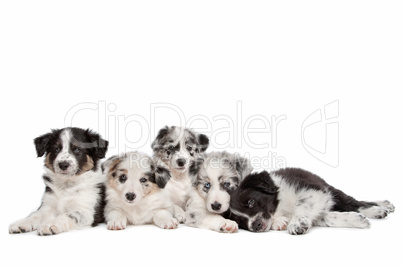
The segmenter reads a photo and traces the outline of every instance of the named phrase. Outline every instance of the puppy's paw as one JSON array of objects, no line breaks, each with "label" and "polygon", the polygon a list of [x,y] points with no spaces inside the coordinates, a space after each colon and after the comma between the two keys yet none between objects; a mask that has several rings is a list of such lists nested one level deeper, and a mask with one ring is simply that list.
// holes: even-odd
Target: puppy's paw
[{"label": "puppy's paw", "polygon": [[184,212],[184,210],[177,206],[174,209],[174,218],[176,218],[179,222],[180,223],[185,223],[187,218],[186,216],[186,212]]},{"label": "puppy's paw", "polygon": [[363,208],[359,209],[359,212],[365,215],[366,217],[374,219],[381,219],[387,217],[387,215],[391,212],[390,209],[391,208],[393,213],[394,209],[392,203],[391,206],[389,206],[389,208],[387,206],[372,206],[367,208]]},{"label": "puppy's paw", "polygon": [[225,220],[219,224],[219,231],[225,233],[234,233],[238,231],[238,224],[235,222],[231,220]]},{"label": "puppy's paw", "polygon": [[179,220],[175,218],[168,218],[166,219],[160,219],[157,221],[155,221],[155,225],[163,229],[175,229],[177,228],[179,224]]},{"label": "puppy's paw", "polygon": [[311,221],[310,221],[306,218],[292,218],[288,225],[287,229],[290,234],[295,235],[299,235],[304,234],[309,230],[312,225]]},{"label": "puppy's paw", "polygon": [[285,217],[282,216],[280,217],[275,218],[271,227],[271,230],[277,230],[279,231],[286,230],[288,225],[289,219]]},{"label": "puppy's paw", "polygon": [[107,224],[107,229],[110,230],[124,230],[126,227],[126,222],[124,221],[108,221]]},{"label": "puppy's paw", "polygon": [[360,213],[351,212],[350,214],[349,212],[350,222],[352,226],[353,227],[366,229],[371,227],[371,225],[369,219],[364,215]]},{"label": "puppy's paw", "polygon": [[27,219],[23,219],[15,222],[9,226],[9,233],[11,234],[15,234],[29,232],[36,230],[36,224],[34,221]]},{"label": "puppy's paw", "polygon": [[53,235],[68,231],[69,230],[69,226],[68,223],[64,223],[50,222],[40,225],[37,229],[37,234],[41,236],[44,236]]},{"label": "puppy's paw", "polygon": [[395,211],[395,207],[390,201],[386,200],[382,200],[380,201],[376,201],[375,203],[379,204],[377,205],[384,208],[388,210],[390,212],[388,213],[393,213]]},{"label": "puppy's paw", "polygon": [[180,222],[178,223],[184,223],[186,222],[186,218],[185,213],[181,214],[177,214],[173,216]]}]

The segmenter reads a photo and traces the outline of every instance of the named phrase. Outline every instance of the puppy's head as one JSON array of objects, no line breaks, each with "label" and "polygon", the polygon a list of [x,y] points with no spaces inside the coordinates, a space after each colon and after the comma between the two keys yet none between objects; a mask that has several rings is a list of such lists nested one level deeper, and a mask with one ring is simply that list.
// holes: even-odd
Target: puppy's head
[{"label": "puppy's head", "polygon": [[278,188],[275,185],[269,174],[265,170],[264,172],[251,174],[242,181],[237,189],[231,193],[230,210],[230,217],[239,224],[240,228],[255,232],[262,232],[267,231],[271,228],[272,222],[272,216],[275,212],[278,204],[277,195]]},{"label": "puppy's head", "polygon": [[170,177],[170,173],[168,169],[160,165],[155,165],[155,162],[146,154],[138,152],[131,152],[116,156],[111,157],[102,164],[102,171],[107,176],[108,186],[116,192],[124,203],[134,205],[141,201],[142,198],[154,191],[165,186]]},{"label": "puppy's head", "polygon": [[216,213],[223,213],[229,209],[230,201],[230,195],[238,186],[241,180],[253,170],[248,159],[239,156],[239,155],[226,152],[215,152],[207,154],[207,155],[205,160],[198,171],[197,182],[197,189],[201,196],[203,196],[205,200],[207,209],[211,212]]},{"label": "puppy's head", "polygon": [[57,174],[68,176],[80,175],[90,170],[96,170],[99,159],[104,158],[108,147],[108,141],[104,140],[97,134],[88,129],[86,130],[78,128],[65,128],[55,130],[34,139],[34,143],[36,148],[37,156],[41,157],[46,154],[45,165],[48,169]]},{"label": "puppy's head", "polygon": [[187,172],[193,163],[196,161],[200,154],[204,152],[209,147],[209,140],[206,135],[197,133],[187,128],[176,127],[174,126],[170,127],[166,126],[165,128],[160,129],[159,133],[151,145],[154,152],[155,157],[161,160],[168,166],[170,170],[181,173]]}]

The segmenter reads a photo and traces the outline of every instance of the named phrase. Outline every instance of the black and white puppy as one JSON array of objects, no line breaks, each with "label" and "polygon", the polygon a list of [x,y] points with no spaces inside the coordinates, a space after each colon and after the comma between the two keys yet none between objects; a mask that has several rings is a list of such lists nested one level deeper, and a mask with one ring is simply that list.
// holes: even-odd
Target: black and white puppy
[{"label": "black and white puppy", "polygon": [[154,224],[160,228],[169,229],[173,229],[177,227],[179,223],[178,219],[174,218],[174,211],[173,204],[167,196],[165,189],[162,189],[170,177],[170,172],[163,167],[156,165],[152,159],[146,154],[139,152],[131,152],[115,156],[110,158],[102,164],[102,169],[107,178],[106,193],[105,220],[106,219],[108,230],[122,230],[126,228],[127,224],[133,225]]},{"label": "black and white puppy", "polygon": [[241,228],[255,232],[264,232],[271,229],[278,230],[283,230],[287,229],[290,234],[297,235],[306,233],[312,226],[370,228],[370,221],[365,217],[378,219],[386,217],[389,213],[394,212],[394,206],[388,201],[367,202],[359,201],[326,183],[323,179],[312,173],[298,168],[284,168],[269,174],[265,171],[252,174],[245,178],[231,196],[230,213],[230,218],[236,221]]},{"label": "black and white puppy", "polygon": [[238,155],[229,153],[225,152],[214,152],[206,154],[205,158],[197,173],[197,182],[196,191],[193,191],[189,200],[186,206],[186,225],[195,227],[208,229],[223,232],[237,232],[238,226],[236,222],[225,220],[220,214],[224,213],[229,209],[230,201],[230,193],[234,191],[238,186],[241,180],[251,172],[252,168],[249,160]]},{"label": "black and white puppy", "polygon": [[9,233],[22,233],[37,230],[38,235],[51,235],[89,226],[94,226],[103,221],[104,187],[102,176],[98,163],[100,159],[104,158],[108,147],[108,142],[104,140],[97,134],[91,131],[78,128],[65,128],[52,131],[37,138],[34,141],[38,158],[46,155],[43,179],[46,186],[41,205],[37,211],[32,213],[27,217],[14,223],[9,226]]},{"label": "black and white puppy", "polygon": [[209,145],[209,140],[206,135],[197,133],[187,128],[183,128],[174,126],[170,127],[167,126],[161,129],[160,129],[158,134],[151,146],[154,153],[153,158],[157,161],[164,163],[169,170],[171,175],[170,181],[166,184],[166,189],[173,203],[177,206],[176,210],[182,212],[182,218],[181,222],[185,222],[184,208],[189,198],[190,191],[193,190],[193,184],[195,184],[195,177],[198,167],[202,161],[202,156]]}]

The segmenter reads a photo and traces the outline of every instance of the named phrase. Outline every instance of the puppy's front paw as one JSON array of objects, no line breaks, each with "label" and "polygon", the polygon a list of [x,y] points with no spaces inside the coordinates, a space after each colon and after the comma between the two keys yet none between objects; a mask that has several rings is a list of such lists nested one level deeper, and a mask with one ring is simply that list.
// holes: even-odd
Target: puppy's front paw
[{"label": "puppy's front paw", "polygon": [[163,229],[176,229],[179,224],[179,220],[175,218],[168,218],[166,219],[161,219],[155,222],[156,223],[154,224]]},{"label": "puppy's front paw", "polygon": [[40,225],[37,229],[37,234],[41,236],[53,235],[68,231],[69,230],[68,223],[62,224],[63,223],[50,222],[45,224]]},{"label": "puppy's front paw", "polygon": [[174,218],[176,218],[179,222],[180,223],[185,223],[187,218],[186,217],[186,212],[181,208],[177,206],[175,206],[174,209]]},{"label": "puppy's front paw", "polygon": [[287,229],[290,234],[295,235],[299,235],[304,234],[309,230],[312,225],[312,224],[308,219],[304,218],[292,218],[288,225]]},{"label": "puppy's front paw", "polygon": [[126,227],[126,222],[122,221],[108,221],[107,224],[107,229],[110,230],[124,230]]},{"label": "puppy's front paw", "polygon": [[225,220],[219,224],[219,231],[225,233],[234,233],[238,231],[238,224],[235,222],[231,220]]},{"label": "puppy's front paw", "polygon": [[9,226],[9,233],[11,234],[15,234],[29,232],[36,230],[36,223],[28,219],[23,219],[15,222]]},{"label": "puppy's front paw", "polygon": [[286,230],[288,225],[289,219],[285,217],[279,217],[275,218],[271,227],[271,230],[277,230],[279,231]]}]

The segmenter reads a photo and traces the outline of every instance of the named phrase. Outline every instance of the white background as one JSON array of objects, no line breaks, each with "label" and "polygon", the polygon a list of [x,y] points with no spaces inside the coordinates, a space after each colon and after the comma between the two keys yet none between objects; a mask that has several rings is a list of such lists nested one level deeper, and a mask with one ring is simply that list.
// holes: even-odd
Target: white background
[{"label": "white background", "polygon": [[[401,107],[400,100],[402,65],[402,10],[399,1],[274,1],[159,1],[49,1],[2,1],[0,5],[0,26],[1,150],[2,186],[0,190],[1,219],[0,223],[1,267],[16,267],[38,265],[42,267],[125,266],[213,267],[268,266],[317,266],[336,267],[353,265],[375,267],[395,266],[399,261],[401,189]],[[8,235],[8,225],[39,207],[44,187],[41,178],[43,159],[36,158],[32,139],[51,130],[69,125],[94,129],[112,141],[107,157],[132,148],[136,141],[144,142],[138,149],[150,153],[151,131],[166,125],[178,124],[187,125],[189,118],[202,115],[210,121],[214,130],[226,125],[215,116],[225,115],[238,122],[238,101],[240,101],[243,121],[238,123],[241,131],[246,119],[256,115],[271,120],[272,116],[287,116],[277,126],[276,148],[271,145],[271,133],[256,134],[250,139],[256,143],[270,142],[269,148],[260,149],[247,145],[242,136],[231,150],[262,158],[271,152],[291,166],[302,167],[320,175],[333,185],[361,200],[389,199],[396,205],[397,211],[385,220],[372,220],[371,230],[314,228],[304,236],[291,236],[285,232],[223,234],[181,226],[176,230],[161,230],[153,226],[132,227],[124,231],[115,232],[107,231],[105,226],[48,237],[39,237],[34,234]],[[301,137],[303,121],[315,111],[334,101],[339,102],[339,117],[332,120],[339,125],[339,133],[331,130],[339,144],[329,157],[338,164],[330,166],[310,155],[303,146]],[[319,124],[308,131],[308,143],[315,148],[325,145],[325,124]],[[186,117],[182,123],[172,109],[160,109],[151,119],[151,104],[166,103],[176,106]],[[93,106],[99,110],[80,110],[68,124],[69,110],[83,103],[86,108]],[[217,149],[220,141],[212,139],[209,151]],[[253,127],[262,128],[262,121],[255,121]],[[195,122],[191,127],[202,128],[202,122]],[[111,109],[100,114],[102,104]],[[278,168],[272,162],[270,168]],[[232,135],[240,133],[237,128]]]}]

